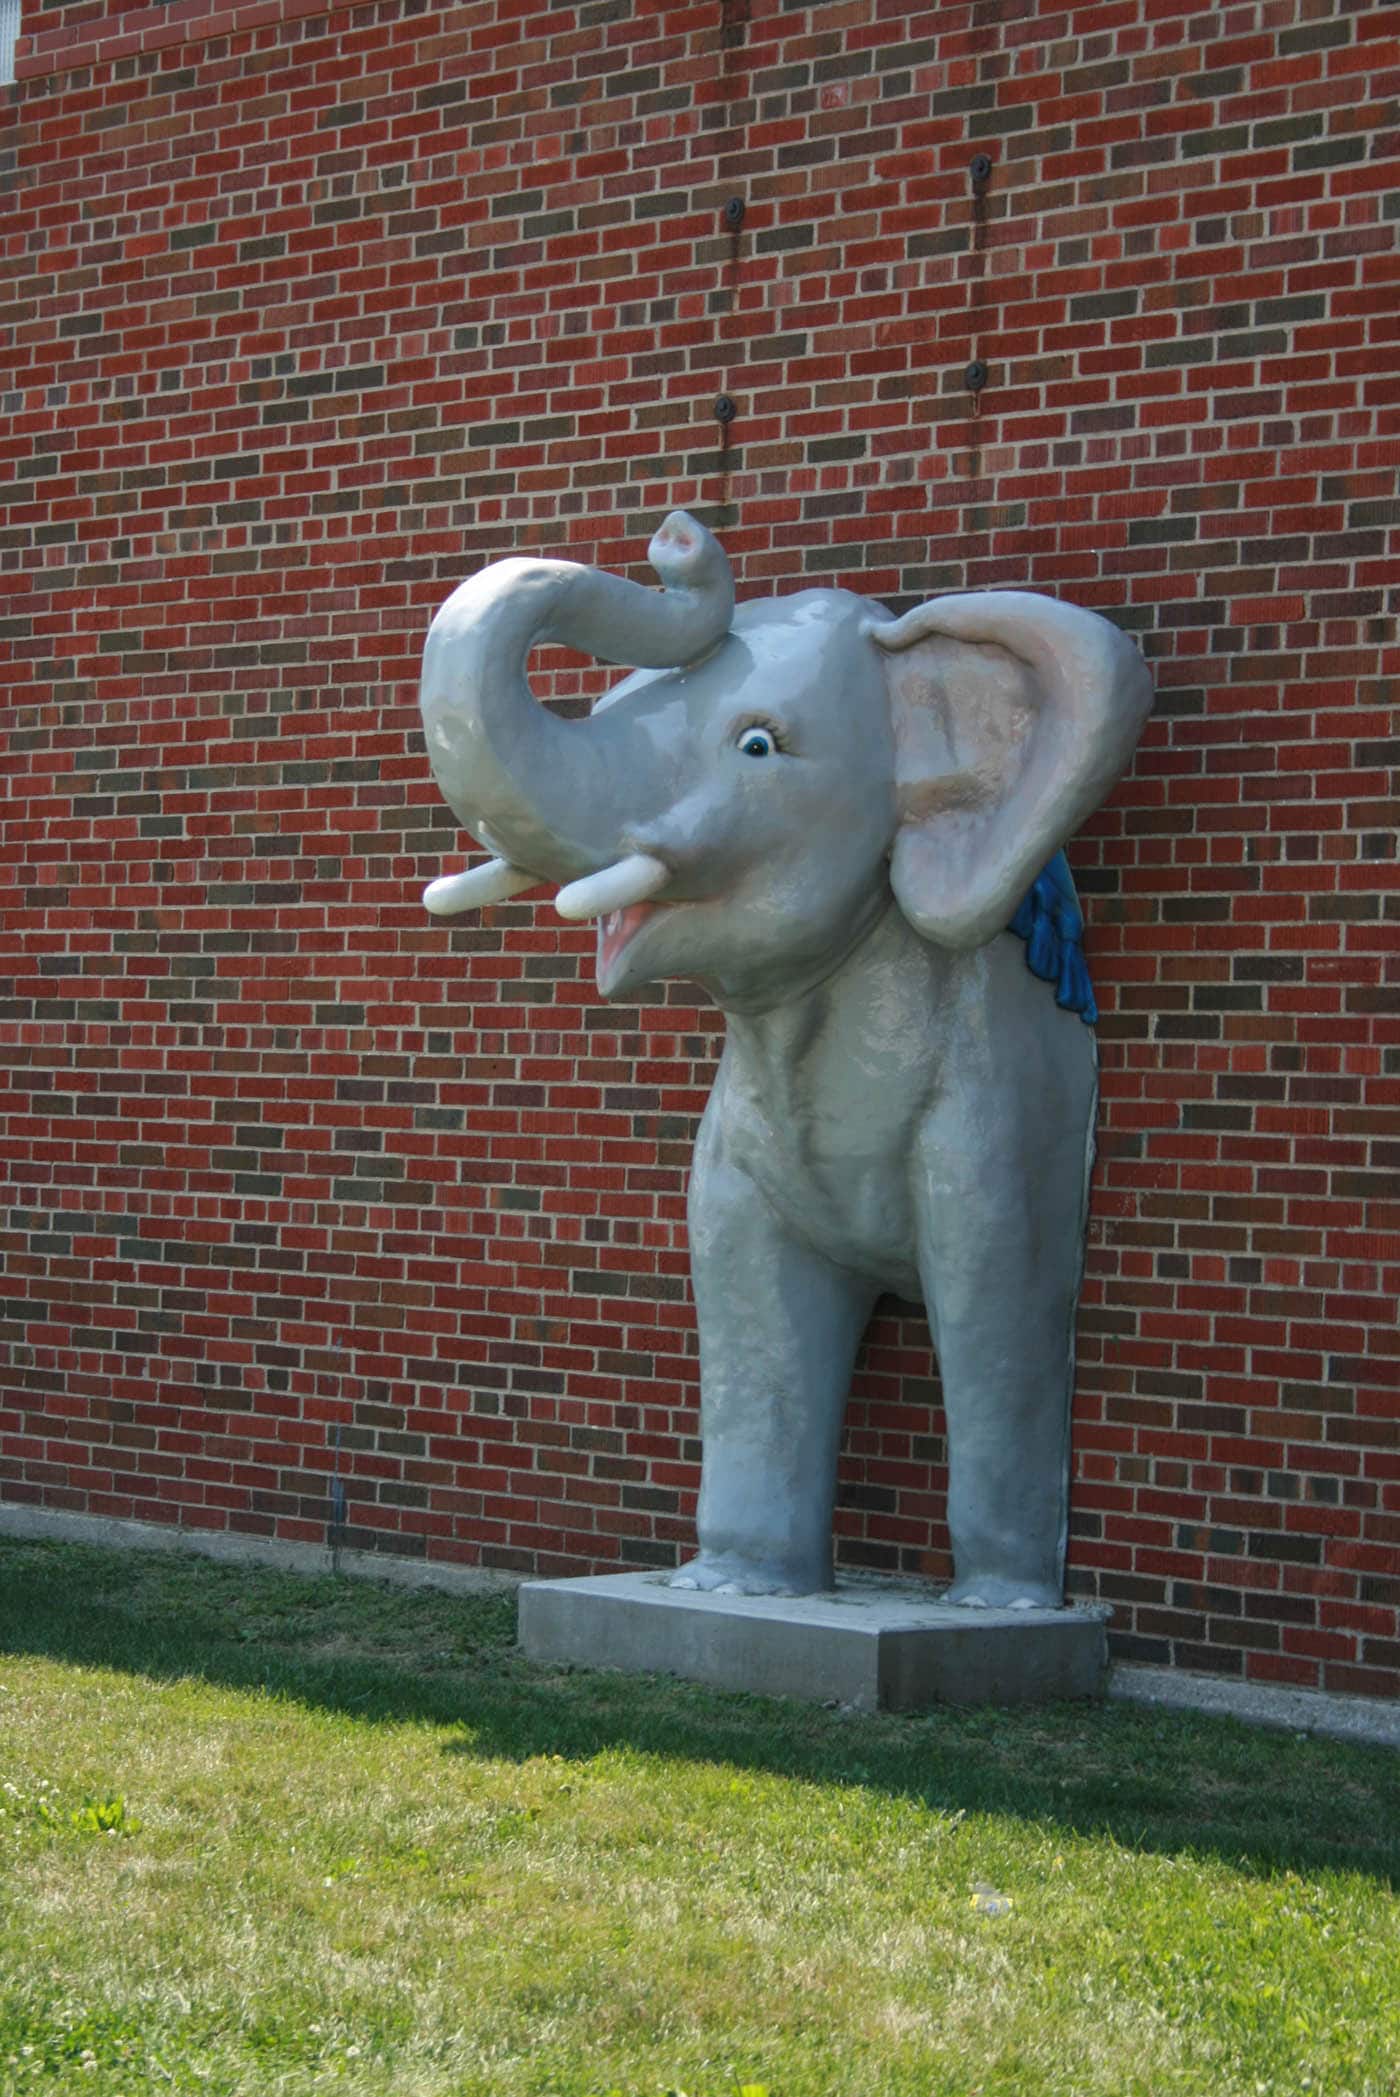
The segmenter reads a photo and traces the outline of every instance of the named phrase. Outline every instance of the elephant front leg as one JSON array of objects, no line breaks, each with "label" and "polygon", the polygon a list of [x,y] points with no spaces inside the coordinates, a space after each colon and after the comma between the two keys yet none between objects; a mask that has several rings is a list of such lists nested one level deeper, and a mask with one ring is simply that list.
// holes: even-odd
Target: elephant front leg
[{"label": "elephant front leg", "polygon": [[806,1594],[832,1586],[832,1524],[840,1434],[855,1353],[874,1300],[871,1286],[821,1258],[789,1234],[750,1180],[713,1156],[697,1155],[691,1194],[692,1263],[700,1334],[702,1479],[697,1521],[700,1554],[672,1577],[672,1586],[749,1594]]}]

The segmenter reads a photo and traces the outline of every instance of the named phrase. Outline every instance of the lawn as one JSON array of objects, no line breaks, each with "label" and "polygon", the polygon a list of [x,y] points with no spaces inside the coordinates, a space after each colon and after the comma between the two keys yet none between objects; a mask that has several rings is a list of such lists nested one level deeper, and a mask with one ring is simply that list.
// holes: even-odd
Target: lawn
[{"label": "lawn", "polygon": [[783,2097],[994,2097],[1400,2093],[1400,1756],[1122,1706],[881,1718],[528,1665],[513,1651],[513,1602],[220,1566],[193,1557],[0,1543],[0,2091],[452,2093],[452,2097],[731,2097],[744,2087]]}]

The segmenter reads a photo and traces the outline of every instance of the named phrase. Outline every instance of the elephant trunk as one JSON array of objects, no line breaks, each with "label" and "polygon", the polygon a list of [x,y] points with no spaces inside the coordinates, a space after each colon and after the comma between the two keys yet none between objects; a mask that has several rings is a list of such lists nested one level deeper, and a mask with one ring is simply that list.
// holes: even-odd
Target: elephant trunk
[{"label": "elephant trunk", "polygon": [[433,886],[438,898],[429,907],[454,911],[525,887],[529,875],[568,882],[593,874],[618,857],[629,813],[628,783],[637,759],[605,711],[584,722],[560,718],[536,702],[525,671],[532,647],[551,641],[579,649],[603,661],[650,669],[690,665],[717,645],[729,628],[734,600],[732,575],[724,552],[704,527],[680,511],[669,517],[650,543],[649,558],[665,587],[659,592],[588,566],[557,560],[509,559],[486,567],[455,590],[432,621],[425,648],[420,702],[435,781],[465,827],[499,853],[506,865],[488,879],[486,868]]}]

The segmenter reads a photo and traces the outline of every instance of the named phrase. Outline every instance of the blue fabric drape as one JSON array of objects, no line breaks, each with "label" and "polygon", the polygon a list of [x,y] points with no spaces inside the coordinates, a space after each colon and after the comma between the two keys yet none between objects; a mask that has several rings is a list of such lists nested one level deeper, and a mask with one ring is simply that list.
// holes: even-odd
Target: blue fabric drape
[{"label": "blue fabric drape", "polygon": [[1033,883],[1010,922],[1009,929],[1026,943],[1026,964],[1037,977],[1055,985],[1056,1002],[1064,1009],[1078,1012],[1086,1024],[1095,1024],[1099,1015],[1082,949],[1084,924],[1066,857],[1058,851]]}]

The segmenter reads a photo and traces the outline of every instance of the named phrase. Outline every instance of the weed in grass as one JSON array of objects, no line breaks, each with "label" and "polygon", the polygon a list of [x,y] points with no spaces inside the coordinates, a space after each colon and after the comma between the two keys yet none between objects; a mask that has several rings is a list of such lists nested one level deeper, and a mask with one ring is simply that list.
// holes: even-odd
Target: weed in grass
[{"label": "weed in grass", "polygon": [[133,1836],[141,1830],[140,1820],[128,1814],[124,1799],[119,1797],[114,1799],[88,1799],[64,1812],[46,1803],[41,1809],[42,1815],[52,1826],[79,1834],[92,1834],[114,1836]]},{"label": "weed in grass", "polygon": [[13,1825],[28,1817],[59,1833],[83,1835],[132,1836],[140,1831],[141,1821],[129,1813],[123,1797],[107,1798],[86,1797],[80,1804],[65,1808],[61,1806],[48,1780],[39,1778],[35,1791],[30,1795],[8,1780],[0,1788],[0,1821],[9,1820]]},{"label": "weed in grass", "polygon": [[[724,2093],[724,2097],[770,2097],[767,2085],[747,2083],[741,2085],[735,2083],[729,2092]],[[660,2093],[660,2097],[687,2097],[687,2092],[672,2087]],[[627,2097],[625,2093],[618,2087],[606,2093],[606,2097]]]}]

